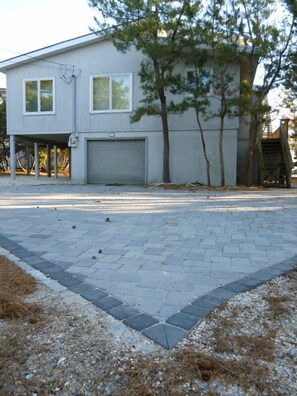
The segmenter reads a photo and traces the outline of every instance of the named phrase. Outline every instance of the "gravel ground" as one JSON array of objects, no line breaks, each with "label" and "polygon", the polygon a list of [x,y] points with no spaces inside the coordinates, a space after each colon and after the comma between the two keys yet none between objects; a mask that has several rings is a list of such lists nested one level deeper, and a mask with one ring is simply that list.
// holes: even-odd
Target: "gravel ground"
[{"label": "gravel ground", "polygon": [[[50,281],[44,283],[43,276],[38,276],[38,290],[29,297],[29,301],[38,303],[42,308],[41,314],[24,320],[0,320],[0,352],[5,352],[5,361],[0,362],[0,395],[133,395],[293,395],[297,394],[297,299],[296,295],[297,271],[293,271],[286,276],[277,278],[249,292],[240,294],[212,313],[203,321],[173,351],[166,351],[130,330],[124,329],[113,319],[81,298]],[[198,365],[204,355],[203,365]]]}]

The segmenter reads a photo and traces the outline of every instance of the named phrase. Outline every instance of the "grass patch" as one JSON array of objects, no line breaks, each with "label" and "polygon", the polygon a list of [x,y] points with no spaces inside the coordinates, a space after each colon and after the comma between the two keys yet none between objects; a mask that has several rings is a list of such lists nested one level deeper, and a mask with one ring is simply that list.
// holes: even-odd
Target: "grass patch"
[{"label": "grass patch", "polygon": [[173,396],[189,394],[201,395],[201,384],[205,383],[209,385],[202,387],[204,390],[203,395],[213,396],[220,395],[212,387],[212,381],[215,380],[228,385],[236,385],[246,390],[252,388],[259,392],[267,391],[271,387],[262,380],[267,377],[268,368],[264,366],[258,365],[251,359],[246,357],[238,360],[226,359],[215,356],[207,355],[199,351],[191,349],[187,349],[173,354],[170,359],[166,358],[158,362],[144,360],[140,360],[132,367],[124,371],[122,375],[126,382],[125,390],[122,393],[123,396],[150,396],[152,395]]},{"label": "grass patch", "polygon": [[20,365],[24,359],[23,354],[24,346],[21,341],[22,337],[22,333],[28,330],[25,325],[21,332],[18,325],[19,320],[26,319],[28,324],[36,324],[39,320],[41,308],[36,304],[25,301],[25,297],[37,290],[37,285],[35,279],[33,278],[5,257],[0,256],[0,319],[7,320],[11,320],[6,325],[4,329],[0,329],[0,374],[4,372],[10,365],[18,362]]},{"label": "grass patch", "polygon": [[22,296],[33,293],[36,289],[36,282],[34,278],[33,278],[5,257],[0,256],[0,288],[1,292],[8,293],[14,295]]},{"label": "grass patch", "polygon": [[33,323],[35,319],[34,318],[40,311],[39,305],[25,302],[18,296],[7,293],[3,293],[1,290],[0,295],[0,319],[19,319],[24,318],[30,316],[30,323]]},{"label": "grass patch", "polygon": [[36,291],[37,286],[34,278],[33,278],[6,258],[0,255],[0,319],[19,319],[31,316],[30,320],[34,322],[34,317],[41,309],[35,304],[30,303],[23,300],[23,297]]},{"label": "grass patch", "polygon": [[[158,361],[138,360],[136,364],[125,371],[122,375],[128,383],[122,393],[123,396],[134,396],[169,395],[171,396],[188,394],[189,390],[191,394],[200,394],[199,381],[208,382],[212,379],[219,377],[223,374],[233,376],[234,372],[238,368],[233,367],[233,362],[226,362],[220,359],[208,356],[200,352],[188,349],[174,354],[171,358],[165,358]],[[204,395],[215,396],[219,393],[210,390]],[[187,388],[184,387],[187,383]]]}]

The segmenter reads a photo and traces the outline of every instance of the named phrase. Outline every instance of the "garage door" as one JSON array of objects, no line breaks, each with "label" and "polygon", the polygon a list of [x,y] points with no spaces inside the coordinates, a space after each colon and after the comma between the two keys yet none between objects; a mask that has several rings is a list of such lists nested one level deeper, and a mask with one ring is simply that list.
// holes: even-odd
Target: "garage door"
[{"label": "garage door", "polygon": [[102,141],[88,141],[87,151],[88,183],[121,184],[145,184],[145,140],[104,140]]}]

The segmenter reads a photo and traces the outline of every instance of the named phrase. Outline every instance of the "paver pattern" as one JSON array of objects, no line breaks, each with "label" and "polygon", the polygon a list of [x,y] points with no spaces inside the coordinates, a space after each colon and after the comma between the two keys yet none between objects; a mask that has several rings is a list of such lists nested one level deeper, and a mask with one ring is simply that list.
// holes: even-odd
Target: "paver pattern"
[{"label": "paver pattern", "polygon": [[0,244],[31,265],[40,269],[125,323],[169,349],[206,315],[220,303],[235,294],[244,291],[288,270],[297,263],[297,188],[287,189],[232,191],[213,190],[177,191],[142,187],[57,184],[56,185],[14,186],[0,187]]}]

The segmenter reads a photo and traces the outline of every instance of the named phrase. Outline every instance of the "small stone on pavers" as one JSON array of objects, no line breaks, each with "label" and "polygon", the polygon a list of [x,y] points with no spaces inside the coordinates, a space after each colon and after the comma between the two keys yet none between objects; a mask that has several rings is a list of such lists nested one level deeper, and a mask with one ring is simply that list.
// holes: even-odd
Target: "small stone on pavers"
[{"label": "small stone on pavers", "polygon": [[179,328],[166,324],[156,324],[155,326],[145,329],[140,333],[166,349],[170,349],[174,347],[177,343],[185,337],[187,333],[184,329]]},{"label": "small stone on pavers", "polygon": [[190,330],[192,327],[196,325],[199,319],[198,317],[184,313],[180,312],[178,312],[167,319],[166,322],[172,325],[182,328],[186,330]]},{"label": "small stone on pavers", "polygon": [[130,327],[138,331],[141,331],[158,323],[158,320],[149,315],[141,313],[141,314],[136,315],[124,320],[123,323],[124,323]]},{"label": "small stone on pavers", "polygon": [[138,314],[140,314],[140,312],[136,309],[127,305],[122,304],[107,311],[109,314],[120,320],[122,320]]},{"label": "small stone on pavers", "polygon": [[214,308],[213,306],[211,309],[204,309],[203,305],[200,307],[189,304],[182,309],[181,312],[198,317],[198,318],[202,318],[208,315]]},{"label": "small stone on pavers", "polygon": [[104,297],[97,300],[94,300],[93,303],[100,308],[106,311],[110,309],[123,304],[123,302],[113,297],[109,296],[105,297]]}]

